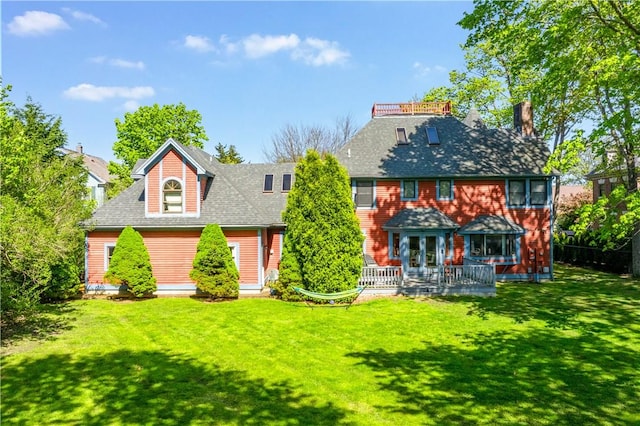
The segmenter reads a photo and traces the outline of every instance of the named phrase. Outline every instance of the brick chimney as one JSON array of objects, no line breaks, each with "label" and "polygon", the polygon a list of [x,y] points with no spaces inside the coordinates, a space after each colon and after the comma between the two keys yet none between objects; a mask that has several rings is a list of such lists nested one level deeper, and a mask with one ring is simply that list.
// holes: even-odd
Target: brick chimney
[{"label": "brick chimney", "polygon": [[82,144],[79,143],[77,146],[76,151],[77,152],[82,154],[83,152],[83,148]]},{"label": "brick chimney", "polygon": [[520,103],[513,106],[514,115],[514,129],[524,138],[530,138],[535,136],[534,132],[533,113],[532,105],[530,101],[524,101]]}]

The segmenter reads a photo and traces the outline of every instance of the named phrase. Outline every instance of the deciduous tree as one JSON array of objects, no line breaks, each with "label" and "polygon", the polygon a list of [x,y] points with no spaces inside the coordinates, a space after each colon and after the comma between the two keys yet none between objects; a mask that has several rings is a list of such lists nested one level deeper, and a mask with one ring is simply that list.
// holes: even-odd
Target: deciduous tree
[{"label": "deciduous tree", "polygon": [[125,114],[123,120],[116,119],[117,140],[112,147],[115,157],[122,161],[118,163],[111,161],[109,165],[109,172],[119,177],[110,190],[108,195],[113,196],[132,183],[131,174],[133,168],[138,160],[147,158],[161,146],[167,139],[171,138],[184,145],[192,145],[202,149],[208,138],[201,123],[202,118],[198,110],[188,110],[182,102],[176,105],[162,105],[143,106],[134,112]]},{"label": "deciduous tree", "polygon": [[[638,189],[638,175],[637,162],[640,155],[640,86],[635,82],[640,81],[640,8],[637,3],[614,0],[601,2],[574,0],[560,2],[549,0],[534,2],[518,1],[476,0],[473,12],[466,14],[460,22],[460,26],[471,31],[465,47],[488,46],[487,52],[524,86],[522,93],[529,94],[534,104],[538,124],[542,137],[553,140],[554,149],[575,156],[578,145],[562,147],[563,143],[575,141],[570,131],[582,127],[584,131],[584,149],[603,157],[606,152],[616,152],[626,180],[625,206],[635,206]],[[608,212],[624,225],[628,235],[633,241],[633,273],[640,276],[640,222],[634,219],[637,213],[613,209]],[[614,222],[601,219],[584,217],[585,229],[597,223],[601,230],[604,243],[613,230],[608,224]],[[562,160],[562,153],[556,153],[553,160]],[[585,119],[591,123],[591,130],[584,126]],[[620,203],[601,202],[612,207]],[[571,163],[559,161],[552,166]]]},{"label": "deciduous tree", "polygon": [[2,191],[0,198],[0,247],[1,257],[0,274],[2,319],[16,318],[34,308],[41,299],[55,299],[64,298],[78,293],[80,288],[79,274],[83,264],[84,234],[79,224],[90,216],[91,208],[87,199],[87,172],[79,158],[63,155],[60,150],[64,145],[67,137],[62,128],[62,119],[45,113],[40,106],[29,99],[24,107],[18,108],[8,98],[10,87],[2,87],[0,94],[0,147],[2,154],[2,166],[0,170],[0,184]]},{"label": "deciduous tree", "polygon": [[296,162],[303,157],[308,150],[313,150],[322,154],[327,153],[335,154],[358,130],[351,117],[347,115],[336,120],[334,129],[329,128],[317,125],[312,126],[287,124],[275,134],[272,137],[272,143],[270,147],[264,150],[264,155],[267,161],[280,163],[285,162]]}]

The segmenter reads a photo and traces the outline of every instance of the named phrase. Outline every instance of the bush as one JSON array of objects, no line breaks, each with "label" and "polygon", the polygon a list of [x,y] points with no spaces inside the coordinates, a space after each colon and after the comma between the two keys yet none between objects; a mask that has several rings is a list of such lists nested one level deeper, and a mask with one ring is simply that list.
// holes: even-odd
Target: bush
[{"label": "bush", "polygon": [[278,279],[272,286],[277,296],[287,301],[299,301],[303,299],[292,287],[302,287],[302,282],[301,269],[291,245],[293,244],[291,236],[285,233],[281,261],[279,271],[280,271]]},{"label": "bush", "polygon": [[157,290],[156,280],[153,276],[151,263],[149,255],[141,235],[130,226],[126,226],[123,230],[117,240],[109,266],[104,278],[106,282],[116,285],[123,285],[127,286],[127,290],[136,297],[142,297],[150,294]]},{"label": "bush", "polygon": [[321,293],[339,292],[356,287],[362,271],[362,250],[363,238],[353,204],[350,181],[346,170],[334,156],[327,154],[323,160],[317,152],[310,150],[296,167],[294,184],[288,196],[286,208],[282,216],[287,226],[283,251],[283,260],[280,265],[280,286],[282,295],[292,290],[285,289],[300,282],[302,287],[308,290]]},{"label": "bush", "polygon": [[209,224],[203,230],[197,247],[197,251],[193,263],[193,267],[190,273],[190,278],[196,282],[197,288],[204,292],[209,294],[213,298],[237,298],[239,293],[239,273],[228,246],[227,241],[219,225],[215,224]]}]

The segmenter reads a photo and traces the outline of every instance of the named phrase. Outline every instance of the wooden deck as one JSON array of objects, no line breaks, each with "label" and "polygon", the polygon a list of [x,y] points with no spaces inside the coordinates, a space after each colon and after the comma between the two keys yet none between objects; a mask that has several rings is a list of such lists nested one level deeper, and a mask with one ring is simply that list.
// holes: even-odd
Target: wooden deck
[{"label": "wooden deck", "polygon": [[442,265],[426,269],[420,276],[404,277],[400,267],[392,266],[383,267],[375,266],[364,267],[359,284],[367,286],[365,292],[371,294],[401,294],[413,297],[439,295],[473,295],[496,296],[496,278],[494,265],[466,260],[464,265]]},{"label": "wooden deck", "polygon": [[389,115],[418,115],[422,114],[449,115],[451,114],[451,101],[445,102],[416,102],[394,103],[385,103],[387,104],[377,103],[372,106],[372,118],[375,117]]}]

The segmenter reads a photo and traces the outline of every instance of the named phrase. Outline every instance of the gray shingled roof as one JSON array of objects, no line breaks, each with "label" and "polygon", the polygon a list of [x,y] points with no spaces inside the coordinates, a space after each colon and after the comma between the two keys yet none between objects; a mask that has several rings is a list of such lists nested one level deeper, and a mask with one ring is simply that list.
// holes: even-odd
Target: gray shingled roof
[{"label": "gray shingled roof", "polygon": [[403,209],[383,225],[383,229],[457,229],[458,225],[441,211],[435,208],[430,207],[428,208],[413,208]]},{"label": "gray shingled roof", "polygon": [[[405,115],[374,117],[336,154],[341,163],[346,166],[351,177],[386,178],[488,177],[503,176],[531,176],[546,175],[543,170],[549,154],[547,143],[536,138],[523,139],[513,131],[501,129],[487,129],[480,126],[470,127],[452,116]],[[437,145],[429,145],[426,135],[426,127],[436,127],[441,142]],[[400,127],[405,127],[410,144],[398,145],[396,141],[396,130]]]},{"label": "gray shingled roof", "polygon": [[102,158],[81,152],[71,150],[62,147],[61,151],[65,154],[75,157],[81,156],[84,164],[87,169],[95,178],[103,183],[107,183],[116,178],[114,176],[110,175],[108,169],[108,162]]},{"label": "gray shingled roof", "polygon": [[458,230],[458,234],[487,233],[514,234],[521,234],[525,233],[525,229],[522,227],[510,221],[504,217],[495,215],[482,215],[462,227]]},{"label": "gray shingled roof", "polygon": [[[149,218],[145,217],[144,188],[144,179],[139,180],[116,197],[97,209],[93,216],[85,225],[90,228],[104,229],[119,228],[129,225],[139,228],[188,227],[201,227],[210,223],[216,223],[224,227],[262,227],[282,225],[281,213],[286,206],[287,193],[282,191],[282,175],[286,173],[294,174],[295,163],[267,164],[242,164],[232,165],[222,164],[205,152],[196,148],[177,145],[186,150],[194,161],[209,174],[214,177],[202,203],[200,217],[182,217],[175,214]],[[264,176],[268,173],[274,175],[274,190],[270,193],[263,192]]]}]

